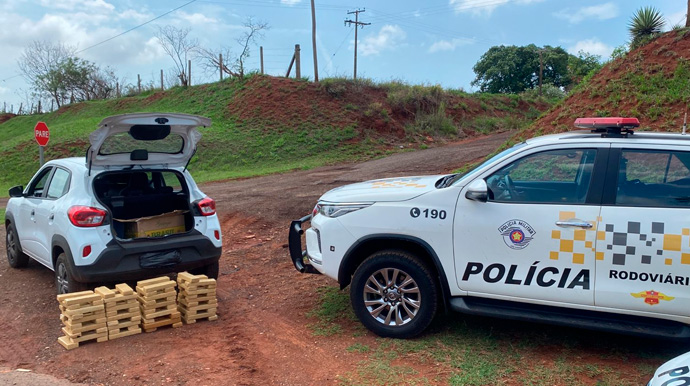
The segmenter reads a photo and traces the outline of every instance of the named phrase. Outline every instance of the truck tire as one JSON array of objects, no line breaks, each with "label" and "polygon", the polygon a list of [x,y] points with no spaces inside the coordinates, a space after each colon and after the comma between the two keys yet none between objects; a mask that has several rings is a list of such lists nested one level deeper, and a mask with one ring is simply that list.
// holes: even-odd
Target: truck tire
[{"label": "truck tire", "polygon": [[89,289],[87,284],[76,281],[71,272],[68,264],[66,255],[63,251],[58,257],[55,264],[55,276],[57,293],[60,294],[83,291]]},{"label": "truck tire", "polygon": [[6,253],[9,266],[13,268],[22,268],[27,266],[29,261],[29,256],[23,253],[21,247],[17,232],[15,226],[10,221],[6,228]]},{"label": "truck tire", "polygon": [[428,268],[413,255],[403,251],[388,250],[375,253],[367,258],[356,270],[351,283],[350,296],[353,310],[364,326],[381,337],[402,338],[411,338],[425,330],[434,318],[438,305],[438,288]]}]

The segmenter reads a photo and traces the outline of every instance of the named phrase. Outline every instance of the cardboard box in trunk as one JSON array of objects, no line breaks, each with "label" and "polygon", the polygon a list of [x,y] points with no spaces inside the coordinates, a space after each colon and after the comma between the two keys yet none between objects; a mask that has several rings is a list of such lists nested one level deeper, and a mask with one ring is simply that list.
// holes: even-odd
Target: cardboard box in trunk
[{"label": "cardboard box in trunk", "polygon": [[189,211],[177,210],[172,212],[166,213],[159,215],[126,220],[118,219],[113,220],[124,224],[124,238],[159,237],[172,234],[183,233],[186,231],[184,214]]}]

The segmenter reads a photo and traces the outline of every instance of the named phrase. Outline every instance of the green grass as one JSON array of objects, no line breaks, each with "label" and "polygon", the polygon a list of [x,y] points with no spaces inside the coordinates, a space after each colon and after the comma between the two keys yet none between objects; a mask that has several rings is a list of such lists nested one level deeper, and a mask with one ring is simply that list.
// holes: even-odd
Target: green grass
[{"label": "green grass", "polygon": [[21,184],[25,185],[38,167],[38,150],[33,139],[33,127],[38,120],[46,121],[51,131],[51,140],[45,150],[46,160],[68,156],[83,156],[88,146],[88,134],[97,128],[97,124],[106,116],[131,112],[180,112],[208,116],[214,121],[211,127],[201,129],[203,136],[196,155],[188,166],[198,182],[230,178],[253,176],[314,167],[368,156],[374,148],[365,144],[349,144],[343,143],[358,136],[356,127],[338,127],[331,125],[318,125],[308,122],[272,122],[272,130],[265,130],[265,122],[244,122],[229,114],[227,108],[237,92],[243,89],[246,80],[232,80],[184,89],[176,88],[166,91],[163,98],[139,96],[114,100],[86,102],[67,109],[63,113],[56,112],[40,115],[16,117],[0,125],[0,154],[5,165],[11,165],[0,178],[0,196],[6,196],[8,187]]},{"label": "green grass", "polygon": [[349,309],[348,293],[333,287],[321,289],[321,300],[309,315],[325,326],[341,326],[337,334],[352,334],[353,343],[344,350],[351,354],[363,356],[357,368],[341,376],[339,380],[342,385],[370,385],[403,384],[407,385],[434,384],[465,385],[591,385],[628,386],[644,384],[652,374],[654,369],[670,358],[687,351],[683,343],[675,343],[569,328],[491,318],[477,317],[453,313],[438,315],[428,330],[418,338],[406,340],[375,338],[373,345],[369,331],[362,338],[361,327]]},{"label": "green grass", "polygon": [[5,215],[6,209],[4,208],[0,208],[0,219],[2,219],[3,223],[5,219]]},{"label": "green grass", "polygon": [[[441,138],[457,138],[464,115],[451,116],[449,106],[474,105],[480,100],[486,111],[472,113],[487,114],[486,118],[476,120],[477,132],[488,133],[495,129],[515,129],[534,113],[517,109],[518,104],[535,105],[533,100],[525,97],[482,94],[475,95],[434,86],[418,86],[395,82],[376,84],[367,79],[352,80],[341,78],[324,79],[317,85],[304,81],[296,81],[285,86],[266,76],[250,75],[242,79],[231,79],[220,82],[186,88],[176,87],[162,93],[151,90],[136,96],[75,104],[47,114],[15,117],[0,125],[0,155],[5,165],[10,165],[0,177],[0,196],[7,196],[7,188],[16,185],[25,185],[38,168],[38,150],[33,138],[33,127],[39,120],[47,123],[51,131],[51,140],[45,151],[46,160],[71,156],[84,156],[88,147],[88,136],[105,116],[137,112],[174,112],[203,115],[212,119],[212,126],[200,129],[203,136],[189,167],[197,182],[256,176],[345,162],[354,162],[382,156],[398,150],[398,146],[390,147],[391,139],[385,128],[380,132],[370,127],[366,120],[406,126],[407,142],[422,142],[429,135]],[[271,95],[296,99],[308,104],[309,108],[284,113],[278,105],[272,115],[262,111],[265,106],[244,106],[240,113],[232,113],[228,106],[242,106],[243,97],[257,93],[261,99]],[[515,118],[488,118],[500,111]],[[342,108],[333,108],[326,104],[341,99]],[[304,102],[305,95],[314,98]]]}]

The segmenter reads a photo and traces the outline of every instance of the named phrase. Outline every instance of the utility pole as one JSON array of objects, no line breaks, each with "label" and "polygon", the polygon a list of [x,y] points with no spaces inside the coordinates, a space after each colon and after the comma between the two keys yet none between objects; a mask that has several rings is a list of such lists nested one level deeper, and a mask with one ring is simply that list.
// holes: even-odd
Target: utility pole
[{"label": "utility pole", "polygon": [[357,29],[358,27],[362,28],[367,25],[371,25],[371,23],[365,23],[358,20],[359,13],[365,12],[365,9],[358,10],[352,11],[353,12],[348,11],[347,14],[355,14],[355,20],[347,19],[345,21],[345,25],[350,25],[355,24],[355,32],[354,55],[354,68],[353,79],[357,79],[357,50],[358,38]]},{"label": "utility pole", "polygon": [[317,53],[316,40],[316,26],[315,7],[314,0],[311,0],[312,25],[312,37],[313,53],[314,75],[314,81],[317,82],[319,81],[318,74]]}]

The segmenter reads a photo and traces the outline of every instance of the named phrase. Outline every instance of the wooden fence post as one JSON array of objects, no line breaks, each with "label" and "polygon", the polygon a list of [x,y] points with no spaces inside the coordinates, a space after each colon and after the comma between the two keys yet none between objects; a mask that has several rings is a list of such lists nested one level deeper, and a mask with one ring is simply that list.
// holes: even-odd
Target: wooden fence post
[{"label": "wooden fence post", "polygon": [[293,65],[295,61],[295,57],[294,52],[292,57],[287,71],[285,77],[289,77],[290,75],[291,70]]},{"label": "wooden fence post", "polygon": [[161,89],[163,92],[164,88],[164,76],[163,69],[161,69],[160,74],[160,81]]},{"label": "wooden fence post", "polygon": [[121,97],[120,88],[119,82],[116,82],[116,97],[119,98]]},{"label": "wooden fence post", "polygon": [[138,81],[137,83],[138,87],[138,93],[141,93],[142,89],[141,91],[141,79],[140,74],[137,75]]},{"label": "wooden fence post", "polygon": [[296,43],[295,48],[295,59],[296,75],[296,79],[300,79],[301,78],[301,74],[300,55],[300,45]]},{"label": "wooden fence post", "polygon": [[264,61],[263,50],[263,46],[260,46],[260,63],[261,73],[263,76],[264,72]]},{"label": "wooden fence post", "polygon": [[224,80],[223,79],[223,57],[221,52],[219,55],[219,71],[220,81]]}]

